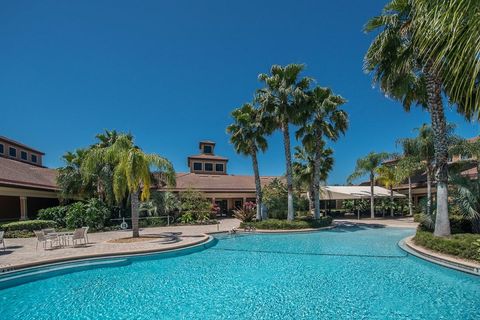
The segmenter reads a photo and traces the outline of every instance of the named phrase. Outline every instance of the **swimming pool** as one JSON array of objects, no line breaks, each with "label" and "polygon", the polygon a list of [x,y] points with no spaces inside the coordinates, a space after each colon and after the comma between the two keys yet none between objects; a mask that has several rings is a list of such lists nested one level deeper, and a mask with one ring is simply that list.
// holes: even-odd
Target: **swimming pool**
[{"label": "swimming pool", "polygon": [[301,234],[262,234],[219,236],[217,241],[211,248],[189,254],[161,255],[110,260],[112,264],[101,266],[82,266],[80,271],[56,273],[51,277],[13,286],[0,290],[0,319],[349,319],[480,319],[480,278],[435,265],[408,255],[396,246],[399,240],[414,233],[414,229],[354,227],[343,227],[331,230]]}]

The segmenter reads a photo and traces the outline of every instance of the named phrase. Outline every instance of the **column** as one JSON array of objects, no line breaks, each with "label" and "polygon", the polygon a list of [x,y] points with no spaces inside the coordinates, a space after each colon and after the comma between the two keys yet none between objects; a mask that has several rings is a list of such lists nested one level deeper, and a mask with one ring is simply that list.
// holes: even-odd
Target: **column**
[{"label": "column", "polygon": [[27,212],[27,197],[23,196],[22,196],[20,198],[20,220],[27,220],[28,217]]}]

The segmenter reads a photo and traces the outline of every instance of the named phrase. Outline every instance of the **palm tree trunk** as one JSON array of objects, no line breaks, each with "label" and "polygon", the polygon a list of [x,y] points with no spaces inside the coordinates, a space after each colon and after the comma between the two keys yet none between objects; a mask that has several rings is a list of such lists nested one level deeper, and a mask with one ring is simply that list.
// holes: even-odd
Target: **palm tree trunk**
[{"label": "palm tree trunk", "polygon": [[321,147],[320,142],[317,140],[315,143],[315,147],[314,170],[313,183],[314,191],[314,218],[319,220],[320,216],[320,171],[322,150]]},{"label": "palm tree trunk", "polygon": [[394,202],[392,201],[394,201],[393,194],[393,188],[394,187],[390,186],[390,214],[392,218],[394,215],[394,205],[393,207]]},{"label": "palm tree trunk", "polygon": [[288,195],[287,220],[291,221],[294,220],[294,215],[295,215],[294,211],[293,202],[293,184],[292,171],[291,150],[290,141],[289,126],[287,121],[282,124],[282,129],[284,140],[285,157],[286,163],[286,171],[287,187]]},{"label": "palm tree trunk", "polygon": [[263,219],[262,214],[262,195],[261,184],[258,166],[257,156],[256,151],[254,147],[252,147],[251,153],[253,169],[254,171],[255,184],[256,192],[256,211],[257,209],[256,218],[257,220],[261,220]]},{"label": "palm tree trunk", "polygon": [[134,238],[139,237],[139,191],[137,190],[131,193],[131,214],[132,230],[133,234],[132,235]]},{"label": "palm tree trunk", "polygon": [[451,234],[448,212],[448,148],[446,126],[446,120],[443,108],[441,93],[441,82],[439,77],[433,70],[431,61],[427,61],[425,72],[427,87],[428,103],[430,110],[432,125],[432,129],[434,133],[435,165],[435,174],[437,193],[436,200],[437,204],[436,209],[436,216],[434,236],[447,236]]},{"label": "palm tree trunk", "polygon": [[431,213],[432,194],[431,189],[431,175],[430,170],[428,167],[426,172],[427,176],[427,202],[426,213],[428,217]]},{"label": "palm tree trunk", "polygon": [[314,189],[313,182],[309,184],[308,201],[309,199],[309,208],[310,214],[314,209]]},{"label": "palm tree trunk", "polygon": [[371,173],[370,176],[370,186],[371,192],[370,199],[371,217],[372,219],[375,218],[374,198],[374,190],[375,178],[373,173]]},{"label": "palm tree trunk", "polygon": [[411,216],[413,216],[413,210],[412,195],[412,191],[411,178],[409,175],[408,180],[408,196],[409,214]]}]

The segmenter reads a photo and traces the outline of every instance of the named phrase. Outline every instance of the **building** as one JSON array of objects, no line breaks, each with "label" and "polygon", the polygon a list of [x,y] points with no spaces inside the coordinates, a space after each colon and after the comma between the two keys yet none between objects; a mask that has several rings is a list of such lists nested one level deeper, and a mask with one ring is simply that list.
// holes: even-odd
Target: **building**
[{"label": "building", "polygon": [[[231,214],[233,209],[242,207],[245,202],[250,201],[255,202],[256,198],[255,185],[254,176],[234,175],[228,174],[227,164],[229,159],[215,154],[215,142],[211,141],[201,141],[199,144],[200,153],[196,155],[188,156],[187,161],[189,172],[185,173],[177,173],[176,180],[176,186],[172,188],[158,188],[161,190],[166,190],[179,193],[189,190],[193,190],[201,192],[209,199],[220,208],[220,215],[225,216]],[[282,177],[268,176],[261,177],[262,186],[267,185],[275,179]]]},{"label": "building", "polygon": [[58,205],[58,188],[56,184],[56,170],[46,168],[42,166],[44,153],[26,145],[2,136],[0,136],[0,221],[14,220],[34,218],[40,209]]}]

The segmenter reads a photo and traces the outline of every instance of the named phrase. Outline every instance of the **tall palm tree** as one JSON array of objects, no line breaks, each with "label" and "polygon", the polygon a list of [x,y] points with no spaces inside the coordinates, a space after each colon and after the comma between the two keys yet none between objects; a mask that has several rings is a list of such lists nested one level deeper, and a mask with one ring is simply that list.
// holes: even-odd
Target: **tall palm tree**
[{"label": "tall palm tree", "polygon": [[377,180],[380,184],[384,185],[390,192],[390,216],[393,217],[394,215],[394,203],[393,188],[398,185],[399,181],[398,180],[397,170],[395,164],[382,164],[377,170],[378,177]]},{"label": "tall palm tree", "polygon": [[441,75],[442,84],[450,99],[459,105],[467,114],[471,115],[478,112],[480,108],[480,61],[479,57],[480,49],[480,2],[476,0],[445,0],[441,1],[421,0],[412,1],[413,10],[412,19],[412,27],[414,31],[413,42],[419,55],[426,61],[430,61],[433,68],[437,74]]},{"label": "tall palm tree", "polygon": [[309,102],[303,117],[304,121],[296,133],[297,138],[301,138],[304,146],[308,149],[312,149],[314,157],[313,189],[314,203],[314,216],[316,219],[320,218],[320,188],[322,160],[325,142],[322,140],[325,138],[335,141],[347,130],[348,124],[348,116],[344,110],[338,108],[347,101],[340,96],[333,94],[330,88],[315,87],[309,95]]},{"label": "tall palm tree", "polygon": [[[311,211],[315,207],[314,202],[314,194],[315,160],[316,154],[312,149],[308,149],[304,146],[296,146],[294,156],[296,160],[293,164],[293,171],[298,184],[306,187],[308,191],[309,205]],[[322,146],[320,165],[320,170],[317,176],[318,176],[320,181],[326,181],[329,173],[333,168],[334,161],[333,156],[333,150],[330,148],[326,148]],[[318,219],[319,215],[315,217]]]},{"label": "tall palm tree", "polygon": [[[402,102],[405,108],[409,109],[413,102],[427,107],[431,116],[432,129],[434,133],[435,167],[435,177],[437,184],[437,210],[434,235],[439,236],[446,236],[450,234],[450,225],[448,217],[448,158],[447,127],[442,98],[442,91],[445,87],[441,70],[437,68],[434,61],[422,54],[415,37],[418,36],[417,23],[412,19],[417,15],[416,8],[411,0],[393,0],[385,6],[381,16],[372,18],[365,26],[365,32],[380,31],[373,41],[365,57],[365,70],[374,74],[374,82],[379,83],[381,90],[389,96]],[[459,111],[465,113],[466,109],[460,105]],[[452,102],[459,102],[451,97]],[[449,94],[448,90],[444,93]]]},{"label": "tall palm tree", "polygon": [[409,215],[413,215],[413,210],[412,187],[412,176],[416,173],[425,168],[419,157],[415,154],[409,154],[404,147],[403,157],[399,160],[396,166],[396,173],[398,181],[403,181],[407,180],[408,186],[408,199]]},{"label": "tall palm tree", "polygon": [[270,120],[274,123],[276,128],[281,130],[283,135],[286,166],[286,172],[288,196],[288,208],[287,220],[293,220],[295,216],[293,202],[293,184],[290,133],[289,127],[291,123],[295,124],[299,123],[298,115],[305,106],[308,99],[308,90],[312,81],[309,77],[304,77],[300,78],[300,74],[303,70],[304,66],[300,64],[290,64],[286,66],[273,65],[270,70],[270,74],[260,74],[258,77],[260,81],[264,83],[265,87],[257,91],[256,99],[260,104],[262,109]]},{"label": "tall palm tree", "polygon": [[132,139],[128,135],[120,134],[113,144],[104,148],[93,148],[87,155],[85,160],[82,165],[81,170],[84,175],[88,175],[95,171],[98,163],[115,163],[113,178],[113,188],[116,200],[120,203],[128,196],[130,197],[131,207],[133,237],[139,237],[139,227],[138,223],[139,211],[139,197],[143,202],[149,198],[152,179],[151,167],[156,167],[162,174],[169,186],[175,184],[175,172],[172,165],[167,159],[155,154],[145,154],[139,147],[135,146]]},{"label": "tall palm tree", "polygon": [[233,145],[237,153],[251,156],[254,173],[256,192],[256,201],[257,209],[256,218],[259,220],[267,218],[262,215],[262,193],[260,176],[259,172],[257,155],[258,151],[264,152],[268,146],[266,138],[265,140],[266,129],[262,121],[262,113],[251,104],[247,103],[240,108],[236,109],[232,112],[232,116],[235,122],[227,127],[227,133],[230,134],[230,141]]},{"label": "tall palm tree", "polygon": [[58,169],[57,183],[60,188],[60,195],[63,200],[74,198],[85,198],[94,196],[94,185],[85,183],[80,169],[87,152],[85,149],[78,149],[73,152],[67,152],[62,157],[66,165]]},{"label": "tall palm tree", "polygon": [[355,169],[353,173],[347,179],[349,183],[350,183],[360,177],[367,175],[369,176],[370,186],[370,198],[371,218],[375,218],[374,197],[374,191],[375,181],[377,174],[378,168],[382,165],[383,161],[389,158],[391,156],[387,153],[383,152],[379,153],[371,152],[366,156],[357,160]]}]

